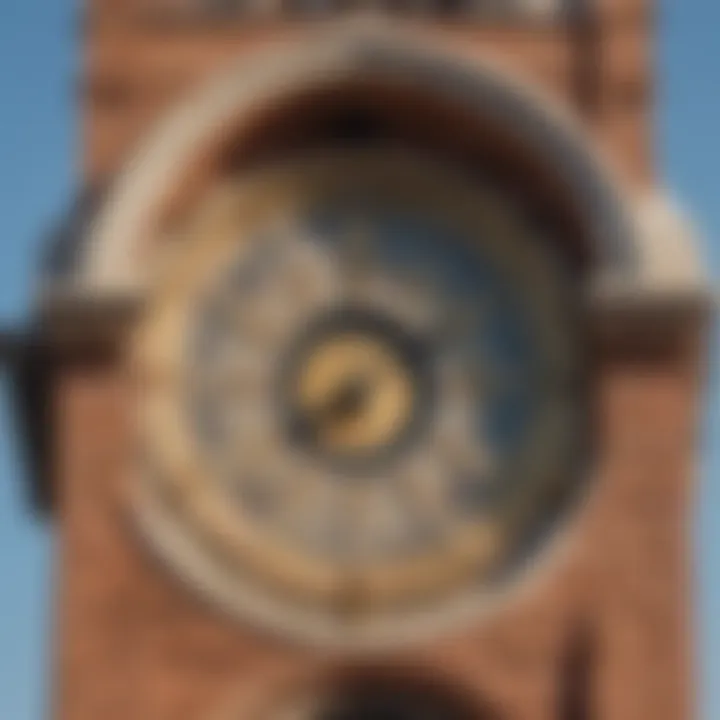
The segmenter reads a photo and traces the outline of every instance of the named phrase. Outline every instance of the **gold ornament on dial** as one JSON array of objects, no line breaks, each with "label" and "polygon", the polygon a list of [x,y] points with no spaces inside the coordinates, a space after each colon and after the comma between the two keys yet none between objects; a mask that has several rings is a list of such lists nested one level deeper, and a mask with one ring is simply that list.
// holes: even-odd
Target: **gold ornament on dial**
[{"label": "gold ornament on dial", "polygon": [[359,334],[335,336],[314,349],[298,376],[294,401],[299,411],[306,414],[316,426],[319,442],[335,453],[369,451],[392,443],[413,416],[414,394],[412,380],[399,358],[381,343]]}]

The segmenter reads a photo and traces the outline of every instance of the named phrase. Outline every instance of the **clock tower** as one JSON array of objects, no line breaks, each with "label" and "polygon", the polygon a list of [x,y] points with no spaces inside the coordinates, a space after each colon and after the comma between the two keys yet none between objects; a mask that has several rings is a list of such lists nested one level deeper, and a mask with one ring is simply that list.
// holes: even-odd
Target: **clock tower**
[{"label": "clock tower", "polygon": [[83,193],[51,242],[29,335],[14,359],[18,405],[30,453],[32,500],[57,526],[51,715],[60,720],[349,720],[354,719],[679,720],[693,716],[689,523],[709,297],[689,224],[664,189],[653,164],[653,8],[647,0],[496,0],[323,3],[316,0],[86,0],[81,104]]}]

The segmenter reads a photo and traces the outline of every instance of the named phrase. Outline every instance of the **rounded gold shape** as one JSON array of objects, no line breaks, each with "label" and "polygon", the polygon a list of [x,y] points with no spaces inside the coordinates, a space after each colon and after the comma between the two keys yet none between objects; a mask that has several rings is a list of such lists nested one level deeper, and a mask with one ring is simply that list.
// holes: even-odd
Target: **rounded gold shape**
[{"label": "rounded gold shape", "polygon": [[392,351],[375,340],[360,336],[346,336],[325,342],[310,356],[298,379],[296,401],[301,411],[313,418],[317,426],[319,443],[335,453],[367,451],[390,444],[400,434],[411,418],[413,409],[413,385],[406,369]]},{"label": "rounded gold shape", "polygon": [[334,454],[366,452],[391,444],[402,432],[412,417],[414,401],[413,382],[402,362],[392,350],[376,340],[362,335],[345,335],[325,341],[311,354],[297,379],[295,402],[300,412],[310,417],[317,429],[317,442]]}]

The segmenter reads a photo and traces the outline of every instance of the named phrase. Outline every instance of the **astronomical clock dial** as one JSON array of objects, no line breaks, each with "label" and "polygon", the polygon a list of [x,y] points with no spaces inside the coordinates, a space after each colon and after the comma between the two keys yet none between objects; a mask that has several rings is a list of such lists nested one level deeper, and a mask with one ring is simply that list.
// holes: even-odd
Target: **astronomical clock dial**
[{"label": "astronomical clock dial", "polygon": [[509,198],[443,168],[406,156],[314,158],[260,172],[256,176],[216,190],[189,229],[149,305],[138,345],[137,367],[142,383],[142,454],[141,513],[147,530],[170,560],[223,604],[261,622],[311,640],[342,644],[371,644],[412,635],[476,607],[536,551],[574,493],[587,421],[574,290],[560,259]]}]

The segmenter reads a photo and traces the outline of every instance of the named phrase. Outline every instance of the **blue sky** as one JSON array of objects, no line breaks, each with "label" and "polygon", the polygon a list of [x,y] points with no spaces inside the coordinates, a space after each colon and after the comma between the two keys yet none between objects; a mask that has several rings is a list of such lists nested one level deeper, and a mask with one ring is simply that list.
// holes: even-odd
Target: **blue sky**
[{"label": "blue sky", "polygon": [[[0,324],[12,326],[22,321],[32,296],[33,279],[43,233],[72,198],[77,128],[74,105],[80,39],[72,3],[63,0],[0,0],[0,281]],[[717,0],[662,0],[660,18],[657,146],[663,177],[692,214],[705,240],[705,253],[714,278],[720,269],[720,8]],[[46,690],[51,659],[47,639],[52,626],[51,564],[52,556],[52,528],[32,518],[25,503],[22,467],[4,392],[0,406],[0,720],[38,720],[45,716]],[[720,399],[717,377],[712,377],[703,443],[698,492],[695,565],[697,569],[698,649],[701,672],[700,718],[720,718],[720,524],[714,521],[720,507],[720,447],[710,439],[720,439]]]}]

